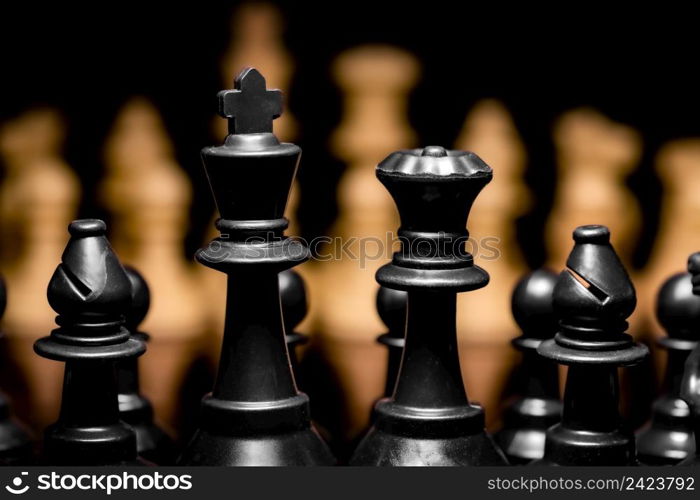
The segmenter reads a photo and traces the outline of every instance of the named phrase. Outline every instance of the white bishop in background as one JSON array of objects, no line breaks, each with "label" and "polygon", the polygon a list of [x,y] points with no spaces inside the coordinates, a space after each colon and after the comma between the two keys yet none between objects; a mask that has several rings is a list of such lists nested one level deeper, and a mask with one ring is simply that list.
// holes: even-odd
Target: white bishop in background
[{"label": "white bishop in background", "polygon": [[125,104],[118,116],[105,147],[106,176],[101,187],[102,197],[112,216],[110,239],[121,261],[136,268],[143,274],[151,290],[151,308],[141,328],[151,335],[147,356],[140,358],[143,389],[153,403],[157,413],[166,423],[172,425],[178,402],[178,394],[188,367],[197,349],[201,350],[206,321],[204,304],[193,269],[194,263],[184,257],[184,239],[189,223],[189,209],[192,195],[190,181],[175,160],[172,145],[157,110],[145,98],[134,98]]}]

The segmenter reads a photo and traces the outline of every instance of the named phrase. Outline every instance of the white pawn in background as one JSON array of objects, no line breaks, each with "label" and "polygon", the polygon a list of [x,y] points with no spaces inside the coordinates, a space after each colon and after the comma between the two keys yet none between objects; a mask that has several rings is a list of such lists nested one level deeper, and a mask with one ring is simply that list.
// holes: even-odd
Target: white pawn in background
[{"label": "white pawn in background", "polygon": [[9,354],[19,367],[27,386],[27,400],[33,412],[24,419],[41,429],[55,419],[60,404],[63,368],[61,364],[37,356],[33,350],[34,341],[56,328],[55,313],[49,305],[46,296],[47,286],[61,257],[67,238],[67,225],[75,218],[81,190],[77,176],[62,156],[66,125],[58,111],[48,108],[30,110],[0,126],[0,153],[6,169],[6,176],[0,188],[0,224],[2,236],[2,271],[7,283],[8,305],[3,320],[3,330],[7,337]]},{"label": "white pawn in background", "polygon": [[484,406],[490,424],[498,420],[503,390],[515,358],[515,352],[510,345],[510,340],[517,335],[517,326],[512,318],[510,299],[514,286],[526,271],[527,267],[516,239],[516,220],[530,209],[530,194],[523,177],[526,157],[524,146],[509,112],[500,100],[486,99],[476,103],[468,115],[455,145],[456,149],[474,151],[494,170],[494,177],[477,199],[470,213],[468,227],[470,234],[470,252],[474,253],[475,263],[485,269],[490,277],[489,284],[482,289],[458,295],[457,324],[462,372],[470,398]]},{"label": "white pawn in background", "polygon": [[[376,310],[375,299],[378,288],[375,278],[376,270],[391,259],[391,239],[399,225],[398,215],[390,195],[376,179],[375,167],[390,151],[415,146],[416,136],[408,121],[407,108],[409,93],[419,77],[419,64],[413,55],[395,47],[380,45],[369,45],[351,49],[339,55],[333,65],[333,75],[343,94],[343,112],[341,122],[332,135],[331,147],[335,155],[347,165],[337,190],[339,213],[329,235],[335,241],[322,250],[322,254],[331,258],[312,263],[304,271],[310,298],[310,310],[308,322],[316,333],[312,342],[330,364],[340,385],[339,391],[346,411],[344,426],[346,439],[355,436],[366,427],[373,402],[382,394],[386,368],[386,350],[376,343],[376,337],[386,329]],[[339,248],[353,238],[346,255]]]},{"label": "white pawn in background", "polygon": [[140,359],[142,390],[151,400],[158,415],[166,425],[173,426],[179,402],[178,395],[195,353],[203,349],[206,320],[204,299],[199,291],[193,261],[184,257],[184,240],[189,224],[189,209],[192,195],[190,181],[175,159],[172,144],[156,108],[146,98],[133,98],[121,109],[106,143],[104,153],[106,172],[101,188],[102,197],[112,217],[110,240],[122,263],[135,267],[144,276],[151,290],[151,306],[141,328],[151,335],[147,355]]}]

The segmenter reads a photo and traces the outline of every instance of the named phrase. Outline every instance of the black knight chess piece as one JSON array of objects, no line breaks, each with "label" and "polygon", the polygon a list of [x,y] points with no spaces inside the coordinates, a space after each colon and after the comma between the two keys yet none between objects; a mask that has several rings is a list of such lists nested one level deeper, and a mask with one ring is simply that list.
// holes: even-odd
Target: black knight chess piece
[{"label": "black knight chess piece", "polygon": [[143,354],[146,346],[142,341],[132,337],[124,323],[131,299],[131,285],[124,269],[113,252],[105,236],[106,226],[101,220],[87,219],[72,222],[69,226],[71,237],[62,256],[62,261],[51,278],[47,293],[50,305],[58,314],[56,321],[58,327],[48,336],[38,340],[34,346],[36,353],[46,358],[66,362],[61,407],[58,420],[45,430],[43,451],[44,461],[52,465],[105,465],[138,464],[135,432],[119,418],[116,362]]},{"label": "black knight chess piece", "polygon": [[[700,344],[690,353],[686,361],[681,386],[680,394],[689,407],[695,442],[695,451],[679,465],[700,467]],[[692,291],[696,296],[700,296],[700,251],[690,256],[688,262],[688,270],[692,276]]]},{"label": "black knight chess piece", "polygon": [[512,464],[524,464],[544,456],[544,446],[547,429],[558,422],[561,417],[561,403],[559,397],[559,378],[557,364],[538,355],[537,349],[542,342],[553,337],[557,330],[557,321],[553,306],[553,292],[557,279],[557,274],[547,269],[540,269],[528,274],[517,283],[512,296],[512,313],[523,334],[512,341],[514,347],[522,353],[522,361],[516,372],[518,381],[519,390],[504,412],[504,426],[494,437]]},{"label": "black knight chess piece", "polygon": [[292,269],[288,269],[279,273],[280,296],[287,346],[292,369],[295,376],[295,380],[299,383],[299,371],[298,348],[307,342],[308,338],[304,335],[296,331],[296,327],[301,323],[308,311],[306,289],[303,279],[297,272]]},{"label": "black knight chess piece", "polygon": [[667,350],[668,355],[661,396],[653,404],[651,422],[637,434],[637,455],[640,462],[647,465],[674,465],[694,454],[695,446],[689,407],[680,395],[685,363],[689,355],[698,344],[700,336],[700,298],[692,293],[692,276],[688,272],[675,274],[664,283],[658,293],[656,309],[657,318],[669,336],[659,339],[658,344]]},{"label": "black knight chess piece", "polygon": [[604,225],[579,226],[573,233],[575,245],[557,281],[554,291],[554,307],[559,320],[559,329],[554,338],[543,342],[537,350],[541,355],[558,363],[568,365],[562,420],[547,431],[544,458],[536,463],[547,465],[561,465],[620,466],[636,464],[634,435],[624,424],[619,413],[619,384],[617,368],[638,363],[648,355],[648,349],[626,334],[627,319],[636,306],[635,290],[627,273],[610,243],[610,232]]},{"label": "black knight chess piece", "polygon": [[[138,455],[148,461],[160,465],[166,465],[174,463],[176,456],[174,444],[171,438],[159,427],[154,422],[153,408],[149,400],[140,393],[138,362],[138,358],[131,357],[117,363],[118,396],[120,417],[123,421],[130,425],[136,434]],[[146,316],[150,305],[150,293],[147,283],[138,271],[131,267],[125,266],[125,270],[131,286],[131,304],[126,315],[126,326],[133,338],[145,343],[149,340],[149,335],[137,329]]]},{"label": "black knight chess piece", "polygon": [[[32,462],[33,458],[33,445],[31,436],[24,426],[15,420],[12,415],[10,404],[4,394],[0,393],[0,465],[24,465]],[[4,280],[0,276],[0,318],[2,318],[6,305],[6,290]]]},{"label": "black knight chess piece", "polygon": [[407,292],[400,290],[396,290],[381,286],[377,292],[376,305],[378,314],[389,330],[377,338],[378,342],[386,347],[388,352],[387,363],[387,370],[384,397],[390,397],[394,389],[398,375],[404,344],[404,338],[406,322],[406,314]]},{"label": "black knight chess piece", "polygon": [[279,90],[266,90],[264,78],[255,69],[247,68],[236,78],[235,89],[219,92],[219,114],[229,120],[229,134],[222,146],[205,148],[202,152],[204,166],[221,218],[215,223],[222,235],[196,254],[197,261],[228,275],[225,330],[218,372],[212,392],[202,400],[199,428],[179,459],[181,465],[272,465],[329,465],[336,462],[310,421],[308,397],[297,390],[287,350],[280,301],[279,273],[309,259],[308,249],[301,241],[285,237],[283,232],[289,223],[283,216],[289,191],[295,175],[301,151],[297,145],[279,142],[272,132],[272,121],[282,113],[282,96]]},{"label": "black knight chess piece", "polygon": [[392,262],[377,270],[377,281],[383,286],[408,292],[405,344],[398,380],[391,397],[380,400],[375,406],[373,425],[358,446],[350,461],[351,465],[399,466],[418,465],[500,465],[508,462],[484,429],[484,411],[478,406],[470,404],[461,378],[456,335],[456,293],[480,288],[488,284],[488,274],[474,264],[472,255],[466,251],[468,213],[475,198],[492,177],[492,170],[473,153],[447,150],[436,145],[422,149],[395,152],[377,166],[377,176],[395,200],[401,219],[399,233],[402,249],[394,254]]}]

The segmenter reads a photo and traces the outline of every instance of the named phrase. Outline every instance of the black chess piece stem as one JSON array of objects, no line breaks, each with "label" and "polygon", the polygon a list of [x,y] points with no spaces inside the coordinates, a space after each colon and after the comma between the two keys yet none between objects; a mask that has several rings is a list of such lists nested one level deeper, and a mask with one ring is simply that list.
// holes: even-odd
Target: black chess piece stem
[{"label": "black chess piece stem", "polygon": [[559,320],[559,330],[555,337],[541,343],[537,351],[546,358],[569,366],[566,383],[562,421],[549,429],[546,436],[545,455],[539,464],[617,466],[636,464],[634,435],[622,422],[618,409],[619,395],[618,366],[628,366],[638,362],[648,355],[647,347],[637,343],[625,332],[627,325],[626,319],[633,311],[636,304],[635,291],[627,273],[611,245],[609,230],[603,226],[590,225],[577,228],[574,232],[575,245],[567,261],[567,267],[559,276],[554,291],[554,307]]},{"label": "black chess piece stem", "polygon": [[653,404],[651,422],[637,434],[637,454],[641,463],[648,465],[674,465],[694,454],[695,447],[690,410],[680,395],[685,363],[691,351],[699,344],[697,340],[700,336],[700,298],[692,293],[692,276],[686,272],[671,276],[662,286],[658,293],[656,310],[658,320],[669,335],[658,340],[659,345],[668,352],[667,362],[662,389],[662,394]]},{"label": "black chess piece stem", "polygon": [[[10,404],[8,400],[4,394],[0,392],[0,465],[22,465],[31,464],[33,460],[33,444],[31,436],[28,430],[12,416]],[[4,313],[6,305],[6,290],[4,280],[0,276],[0,319]]]},{"label": "black chess piece stem", "polygon": [[43,453],[45,462],[54,465],[103,465],[138,464],[135,432],[120,420],[115,363],[120,360],[141,355],[145,350],[144,342],[131,337],[124,325],[124,319],[131,300],[131,287],[125,271],[113,252],[105,236],[106,227],[103,221],[92,219],[73,221],[69,227],[71,237],[62,256],[62,261],[51,278],[47,292],[50,305],[58,314],[56,321],[58,327],[48,336],[38,340],[33,347],[40,356],[66,363],[60,413],[57,422],[48,427],[45,433]]},{"label": "black chess piece stem", "polygon": [[[155,424],[153,408],[149,400],[140,393],[138,358],[132,357],[117,362],[117,371],[119,411],[122,420],[131,426],[136,434],[138,455],[148,461],[158,465],[169,465],[174,463],[176,456],[175,446],[168,434]],[[125,266],[125,270],[131,284],[131,304],[126,316],[126,326],[132,337],[146,343],[149,337],[146,333],[139,331],[138,327],[147,314],[150,304],[150,293],[147,283],[138,271],[131,267]]]},{"label": "black chess piece stem", "polygon": [[381,286],[378,291],[376,301],[377,310],[388,331],[380,335],[376,340],[387,348],[387,371],[385,384],[384,397],[390,397],[394,390],[399,371],[405,340],[407,292],[392,289]]},{"label": "black chess piece stem", "polygon": [[402,244],[391,263],[379,269],[377,279],[381,286],[408,292],[405,343],[399,376],[392,396],[381,400],[375,405],[373,425],[358,446],[350,462],[354,465],[500,465],[508,462],[484,429],[484,413],[480,407],[470,404],[461,378],[456,333],[456,293],[480,288],[488,284],[488,273],[473,264],[473,257],[465,249],[468,233],[465,226],[471,206],[480,191],[492,178],[492,170],[473,153],[446,150],[441,147],[433,146],[418,150],[399,151],[390,155],[377,168],[377,176],[394,198],[401,217],[399,236]]},{"label": "black chess piece stem", "polygon": [[235,89],[219,92],[219,113],[229,120],[229,135],[222,146],[205,148],[202,152],[204,166],[221,218],[215,223],[221,234],[208,247],[197,252],[196,258],[202,264],[227,274],[227,303],[223,342],[217,376],[212,392],[203,399],[199,428],[179,459],[181,465],[329,465],[335,462],[327,447],[311,424],[308,397],[297,390],[286,345],[280,298],[279,273],[309,259],[308,248],[300,241],[283,236],[288,222],[283,216],[288,194],[295,175],[301,151],[296,145],[279,142],[272,132],[272,120],[282,113],[281,91],[266,89],[264,78],[255,69],[247,68],[236,78]]},{"label": "black chess piece stem", "polygon": [[504,426],[494,437],[512,464],[524,464],[543,457],[546,430],[560,420],[562,407],[559,397],[559,378],[557,365],[537,354],[537,348],[545,340],[553,337],[557,329],[557,322],[553,306],[553,291],[558,275],[546,269],[540,269],[528,274],[519,281],[514,290],[512,297],[512,311],[515,319],[522,331],[522,335],[512,340],[514,347],[522,352],[522,361],[516,372],[519,389],[514,398],[504,411]]}]

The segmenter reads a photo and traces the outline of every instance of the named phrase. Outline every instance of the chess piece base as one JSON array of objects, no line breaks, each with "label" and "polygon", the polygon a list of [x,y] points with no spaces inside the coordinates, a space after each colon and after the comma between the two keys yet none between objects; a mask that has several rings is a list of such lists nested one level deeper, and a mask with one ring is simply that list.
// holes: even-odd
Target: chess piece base
[{"label": "chess piece base", "polygon": [[119,424],[87,428],[71,427],[55,424],[48,427],[45,433],[44,444],[45,463],[52,465],[87,466],[104,465],[144,465],[135,455],[136,445],[135,435],[131,428],[124,424]]},{"label": "chess piece base", "polygon": [[535,461],[534,465],[589,466],[629,466],[638,465],[635,454],[634,438],[632,434],[621,430],[617,430],[609,432],[593,432],[586,430],[576,430],[557,424],[548,430],[545,451],[546,459]]},{"label": "chess piece base", "polygon": [[651,466],[676,465],[695,453],[695,443],[690,414],[687,404],[678,398],[664,397],[654,402],[653,419],[651,425],[640,432],[637,438],[637,457],[642,464]]},{"label": "chess piece base", "polygon": [[484,430],[484,413],[480,407],[473,405],[431,411],[427,414],[401,406],[388,399],[379,400],[375,409],[374,424],[357,448],[350,461],[350,465],[363,466],[469,466],[508,465],[507,461],[492,439]]},{"label": "chess piece base", "polygon": [[335,465],[335,460],[315,428],[309,424],[308,398],[301,393],[285,400],[257,403],[220,400],[210,396],[204,398],[202,405],[202,423],[178,461],[179,465],[219,466],[292,466]]},{"label": "chess piece base", "polygon": [[504,414],[505,427],[494,436],[496,441],[503,451],[511,464],[523,465],[543,457],[544,447],[547,429],[559,422],[561,415],[561,403],[555,400],[539,398],[525,398],[514,403]]}]

